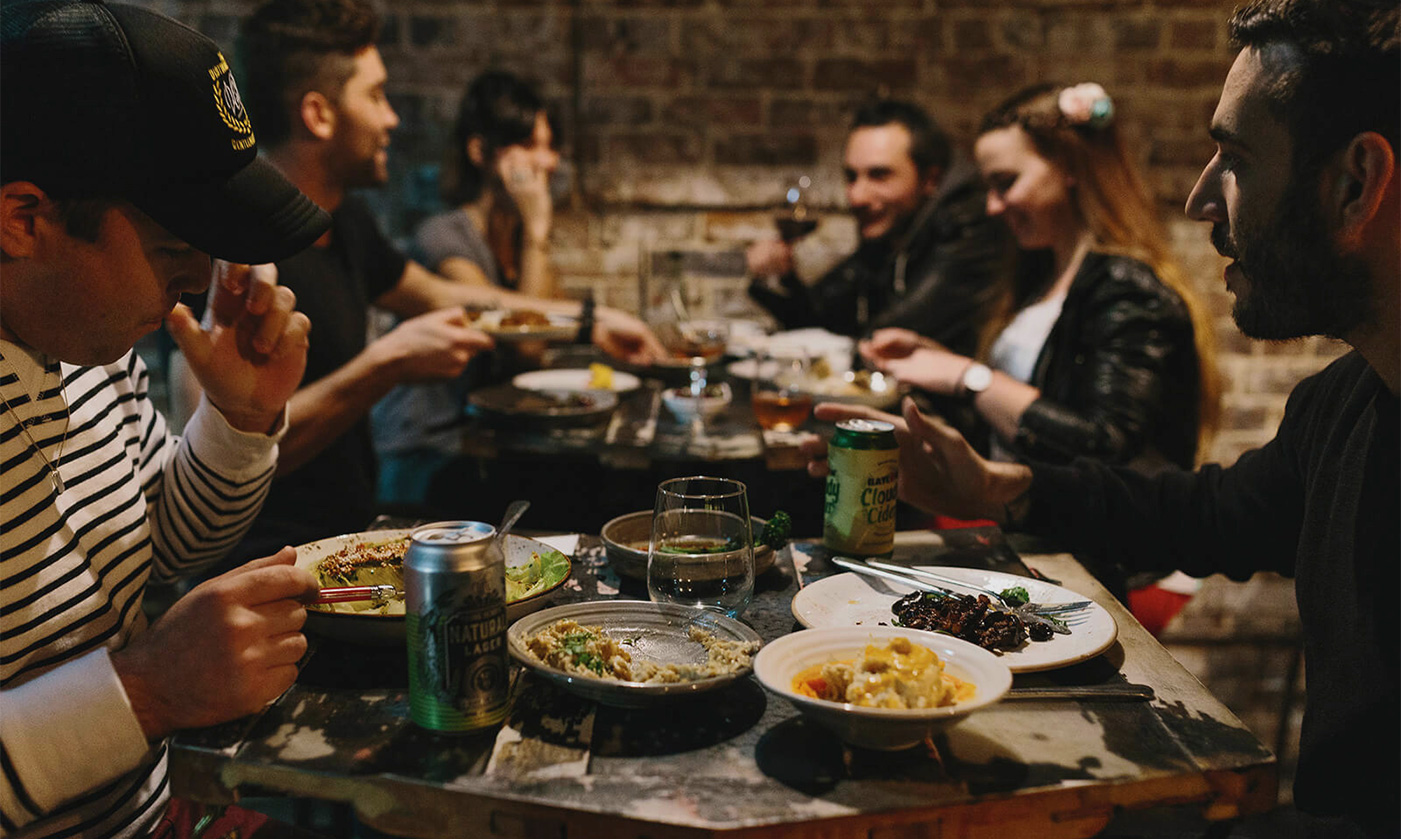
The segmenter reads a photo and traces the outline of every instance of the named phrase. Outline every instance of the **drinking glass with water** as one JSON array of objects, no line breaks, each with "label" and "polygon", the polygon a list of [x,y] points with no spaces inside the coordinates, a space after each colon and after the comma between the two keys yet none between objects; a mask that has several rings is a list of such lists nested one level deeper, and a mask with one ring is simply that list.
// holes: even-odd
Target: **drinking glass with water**
[{"label": "drinking glass with water", "polygon": [[752,601],[754,580],[752,535],[746,487],[742,482],[728,479],[696,476],[662,481],[657,491],[648,556],[647,580],[650,599],[655,602],[668,602],[707,608],[736,618]]}]

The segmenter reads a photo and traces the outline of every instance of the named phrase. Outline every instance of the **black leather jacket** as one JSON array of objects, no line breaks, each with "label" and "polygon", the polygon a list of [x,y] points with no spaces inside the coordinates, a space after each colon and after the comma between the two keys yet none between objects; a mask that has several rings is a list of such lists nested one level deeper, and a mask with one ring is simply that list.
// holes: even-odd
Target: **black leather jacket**
[{"label": "black leather jacket", "polygon": [[750,284],[750,295],[773,315],[784,328],[821,327],[838,334],[861,338],[882,327],[905,327],[935,339],[956,352],[972,355],[978,334],[1010,270],[1015,249],[1002,223],[985,215],[985,189],[970,166],[960,163],[947,172],[938,192],[918,212],[907,228],[899,234],[862,243],[858,250],[809,287],[792,274],[781,278],[782,292],[755,281]]},{"label": "black leather jacket", "polygon": [[1189,469],[1194,466],[1198,431],[1200,378],[1193,327],[1186,305],[1146,264],[1131,258],[1092,252],[1087,255],[1068,292],[1062,310],[1038,358],[1032,381],[1042,394],[1022,415],[1013,448],[1021,458],[1053,463],[1067,463],[1079,455],[1114,464],[1127,464],[1151,473],[1169,463]]}]

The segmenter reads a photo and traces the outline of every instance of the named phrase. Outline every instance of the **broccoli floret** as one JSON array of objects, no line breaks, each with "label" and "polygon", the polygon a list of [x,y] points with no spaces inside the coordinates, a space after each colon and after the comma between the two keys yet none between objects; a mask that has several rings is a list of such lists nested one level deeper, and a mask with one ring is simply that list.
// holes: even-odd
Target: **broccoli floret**
[{"label": "broccoli floret", "polygon": [[755,546],[767,545],[777,550],[782,548],[789,541],[792,525],[791,517],[787,512],[779,510],[773,513],[764,526],[761,533],[755,539]]}]

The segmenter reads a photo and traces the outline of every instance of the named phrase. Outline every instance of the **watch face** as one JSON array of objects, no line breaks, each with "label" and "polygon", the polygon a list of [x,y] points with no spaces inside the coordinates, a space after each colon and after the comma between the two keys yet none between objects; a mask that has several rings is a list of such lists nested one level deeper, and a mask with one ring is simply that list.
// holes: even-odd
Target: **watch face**
[{"label": "watch face", "polygon": [[965,390],[971,393],[980,393],[990,385],[993,375],[993,371],[985,365],[978,363],[973,363],[965,372],[962,378],[962,383]]}]

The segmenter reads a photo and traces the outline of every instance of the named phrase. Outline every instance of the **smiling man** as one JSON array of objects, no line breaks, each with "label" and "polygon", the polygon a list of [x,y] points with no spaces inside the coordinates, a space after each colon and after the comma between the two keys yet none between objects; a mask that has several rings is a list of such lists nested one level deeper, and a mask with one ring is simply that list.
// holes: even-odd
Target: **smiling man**
[{"label": "smiling man", "polygon": [[[902,498],[924,508],[971,518],[993,518],[1055,539],[1089,558],[1116,557],[1144,570],[1181,569],[1197,577],[1220,572],[1240,580],[1266,569],[1294,577],[1304,636],[1307,698],[1294,792],[1303,825],[1312,835],[1397,837],[1401,816],[1401,632],[1395,600],[1401,584],[1401,465],[1398,393],[1401,388],[1401,180],[1397,152],[1401,123],[1401,12],[1394,0],[1255,0],[1232,17],[1231,35],[1241,50],[1227,77],[1210,129],[1218,148],[1186,203],[1189,217],[1212,224],[1212,242],[1231,261],[1224,276],[1241,330],[1256,338],[1279,340],[1318,334],[1342,338],[1355,349],[1294,389],[1275,439],[1227,468],[1209,464],[1195,473],[1169,472],[1151,479],[1083,460],[1066,467],[990,463],[979,458],[953,429],[907,405],[900,423]],[[829,420],[859,412],[825,405],[817,415]]]},{"label": "smiling man", "polygon": [[[191,574],[217,561],[237,542],[268,491],[288,401],[305,365],[309,322],[294,310],[294,294],[245,267],[222,264],[215,298],[217,325],[203,331],[177,297],[211,284],[211,256],[261,264],[305,248],[328,228],[329,218],[262,160],[227,63],[213,42],[167,18],[135,7],[86,2],[7,2],[2,6],[0,189],[0,678],[0,835],[145,837],[160,829],[169,797],[165,738],[175,730],[224,722],[255,712],[290,686],[305,648],[303,598],[318,586],[288,548],[195,588],[148,629],[141,604],[148,581]],[[171,434],[148,394],[147,371],[132,345],[166,321],[206,393],[180,438]]]},{"label": "smiling man", "polygon": [[747,250],[747,270],[754,278],[749,293],[786,328],[817,327],[859,338],[880,327],[910,328],[964,354],[973,354],[978,335],[1014,250],[1000,223],[986,216],[984,191],[973,168],[964,162],[954,163],[948,138],[923,110],[909,103],[878,99],[855,113],[843,156],[846,196],[861,239],[858,250],[808,287],[794,272],[792,244],[781,240],[758,241]]}]

